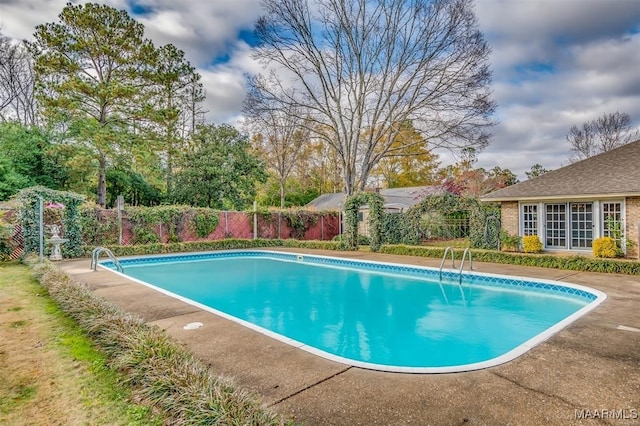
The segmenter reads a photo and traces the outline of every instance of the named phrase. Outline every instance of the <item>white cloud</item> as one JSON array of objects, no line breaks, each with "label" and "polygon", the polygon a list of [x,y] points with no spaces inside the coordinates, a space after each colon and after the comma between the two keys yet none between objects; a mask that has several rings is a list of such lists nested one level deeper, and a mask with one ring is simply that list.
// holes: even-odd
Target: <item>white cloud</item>
[{"label": "white cloud", "polygon": [[[497,165],[517,173],[521,178],[537,162],[550,169],[560,167],[570,156],[565,136],[572,124],[580,125],[605,113],[620,111],[628,113],[636,126],[640,127],[640,9],[638,0],[475,0],[480,27],[493,49],[490,61],[494,76],[493,91],[498,104],[497,115],[500,122],[493,130],[495,136],[489,148],[479,156],[478,166],[489,169]],[[260,66],[251,59],[249,47],[237,38],[240,32],[250,30],[260,14],[260,0],[177,1],[173,0],[109,0],[102,3],[128,10],[133,17],[145,25],[147,35],[158,45],[170,43],[185,51],[187,59],[200,71],[207,94],[208,119],[217,124],[225,122],[236,123],[240,118],[245,89],[244,73],[260,72]],[[37,24],[56,21],[67,0],[0,0],[0,29],[5,36],[30,39]],[[442,162],[454,161],[451,155],[442,154]],[[229,59],[221,63],[215,61],[222,57]]]},{"label": "white cloud", "polygon": [[55,0],[51,1],[35,0],[16,0],[12,1],[0,1],[0,29],[4,35],[18,39],[31,39],[37,25],[53,21],[62,10],[65,4],[65,0]]},{"label": "white cloud", "polygon": [[198,66],[206,66],[215,58],[227,54],[236,44],[239,31],[252,29],[254,23],[260,14],[260,5],[259,0],[221,0],[201,2],[177,2],[173,0],[149,0],[137,3],[149,10],[145,14],[133,15],[136,19],[145,25],[147,35],[157,44],[166,44],[171,43],[185,51],[187,58]]},{"label": "white cloud", "polygon": [[494,73],[494,94],[497,101],[500,123],[494,130],[495,137],[491,146],[480,155],[478,165],[489,168],[496,164],[512,170],[522,178],[533,164],[539,163],[548,168],[557,168],[566,163],[569,156],[569,145],[564,138],[572,125],[578,125],[607,113],[619,111],[628,113],[636,125],[640,125],[640,51],[640,9],[636,0],[609,1],[605,0],[545,0],[525,1],[479,0],[476,8],[481,27],[493,49],[491,62]]}]

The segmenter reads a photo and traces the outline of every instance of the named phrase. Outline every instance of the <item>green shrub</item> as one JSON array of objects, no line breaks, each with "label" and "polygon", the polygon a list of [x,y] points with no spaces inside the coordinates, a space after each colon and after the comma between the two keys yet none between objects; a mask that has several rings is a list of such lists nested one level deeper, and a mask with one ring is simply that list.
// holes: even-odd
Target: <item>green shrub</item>
[{"label": "green shrub", "polygon": [[537,235],[529,235],[522,238],[523,251],[526,253],[539,253],[543,251],[543,247],[542,243]]},{"label": "green shrub", "polygon": [[505,231],[500,231],[500,238],[501,246],[502,250],[507,251],[520,251],[521,238],[516,235],[511,235]]},{"label": "green shrub", "polygon": [[[582,256],[560,256],[549,254],[512,253],[489,250],[473,249],[472,253],[474,262],[483,262],[529,266],[581,271],[611,273],[634,275],[640,275],[640,262],[623,259],[599,259]],[[441,247],[409,246],[401,245],[382,245],[380,253],[417,256],[440,259],[443,257],[445,248]],[[463,250],[453,251],[457,260],[462,258]]]},{"label": "green shrub", "polygon": [[593,241],[592,247],[592,251],[595,256],[601,258],[613,258],[618,257],[622,255],[621,250],[619,246],[613,238],[609,237],[602,237]]},{"label": "green shrub", "polygon": [[[367,235],[358,234],[358,240],[357,244],[360,245],[370,245],[370,239]],[[333,237],[332,241],[338,242],[343,244],[346,238],[343,233],[334,237]]]},{"label": "green shrub", "polygon": [[385,244],[395,244],[410,243],[410,233],[408,220],[406,215],[401,213],[383,213],[382,242]]}]

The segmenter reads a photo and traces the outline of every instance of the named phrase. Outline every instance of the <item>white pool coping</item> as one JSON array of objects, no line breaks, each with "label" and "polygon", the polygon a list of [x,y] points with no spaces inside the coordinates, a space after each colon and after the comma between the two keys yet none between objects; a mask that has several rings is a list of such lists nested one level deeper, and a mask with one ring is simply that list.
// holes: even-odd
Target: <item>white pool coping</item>
[{"label": "white pool coping", "polygon": [[[497,357],[481,362],[451,366],[427,367],[417,367],[395,366],[359,361],[335,355],[264,328],[252,323],[140,280],[105,266],[99,262],[98,266],[132,281],[143,285],[168,296],[239,324],[264,335],[312,354],[335,362],[365,369],[390,372],[422,374],[450,373],[480,370],[506,363],[522,355],[546,340],[600,305],[608,297],[605,293],[596,289],[572,283],[527,277],[477,272],[473,271],[465,271],[465,275],[483,276],[509,280],[519,280],[536,283],[547,284],[584,291],[593,294],[596,298],[572,314],[511,350]],[[266,254],[275,254],[298,257],[320,258],[358,263],[389,266],[393,267],[406,266],[413,268],[432,271],[437,268],[406,264],[334,257],[314,254],[301,254],[253,248],[249,249],[212,251],[121,257],[119,261],[139,259],[205,255],[215,253],[235,253],[258,252]],[[459,271],[448,269],[442,270],[456,273]]]}]

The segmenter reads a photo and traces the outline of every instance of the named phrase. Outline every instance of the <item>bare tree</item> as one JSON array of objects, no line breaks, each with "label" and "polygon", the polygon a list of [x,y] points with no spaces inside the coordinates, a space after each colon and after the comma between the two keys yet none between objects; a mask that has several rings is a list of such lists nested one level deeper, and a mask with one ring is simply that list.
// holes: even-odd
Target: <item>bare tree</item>
[{"label": "bare tree", "polygon": [[309,130],[304,124],[304,120],[298,112],[290,110],[281,111],[276,109],[254,106],[252,111],[260,113],[248,116],[248,125],[252,128],[254,135],[254,144],[267,164],[276,174],[280,187],[280,207],[285,208],[286,182],[299,159],[305,145],[309,143]]},{"label": "bare tree", "polygon": [[252,98],[265,98],[282,111],[292,109],[307,116],[308,130],[335,149],[340,158],[345,190],[348,194],[365,187],[370,171],[392,147],[402,122],[411,121],[430,146],[457,149],[472,145],[480,149],[488,144],[487,127],[492,124],[489,118],[495,107],[488,87],[490,76],[487,61],[490,50],[479,31],[471,0],[384,0],[377,2],[362,0],[263,0],[265,14],[256,24],[256,33],[260,43],[253,56],[264,64],[266,73],[249,78],[250,91],[245,111],[258,104]]},{"label": "bare tree", "polygon": [[573,125],[566,137],[571,146],[571,162],[579,161],[587,158],[616,148],[640,138],[640,132],[637,130],[633,130],[630,116],[626,113],[617,112],[604,115],[596,119],[586,122],[580,127]]},{"label": "bare tree", "polygon": [[37,125],[37,110],[34,95],[34,75],[32,58],[23,42],[18,42],[0,34],[0,121],[16,121],[24,125]]}]

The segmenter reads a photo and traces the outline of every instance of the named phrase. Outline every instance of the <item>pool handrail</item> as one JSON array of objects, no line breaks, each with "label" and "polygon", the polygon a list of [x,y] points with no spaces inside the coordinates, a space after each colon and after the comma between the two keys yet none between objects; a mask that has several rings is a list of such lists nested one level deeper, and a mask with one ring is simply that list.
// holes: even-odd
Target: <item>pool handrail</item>
[{"label": "pool handrail", "polygon": [[111,250],[105,247],[97,247],[92,251],[91,262],[91,270],[96,271],[98,261],[100,254],[105,253],[114,264],[116,268],[116,270],[122,273],[124,269],[118,260]]},{"label": "pool handrail", "polygon": [[442,279],[442,270],[447,257],[447,255],[450,251],[451,255],[452,263],[452,268],[455,268],[455,260],[453,248],[451,246],[447,246],[445,250],[440,266],[439,271],[439,276],[440,282]]},{"label": "pool handrail", "polygon": [[461,286],[462,282],[462,274],[466,257],[467,257],[468,254],[469,260],[469,269],[471,270],[473,269],[473,265],[472,254],[470,250],[470,247],[466,247],[464,251],[461,262],[459,272],[459,283]]}]

